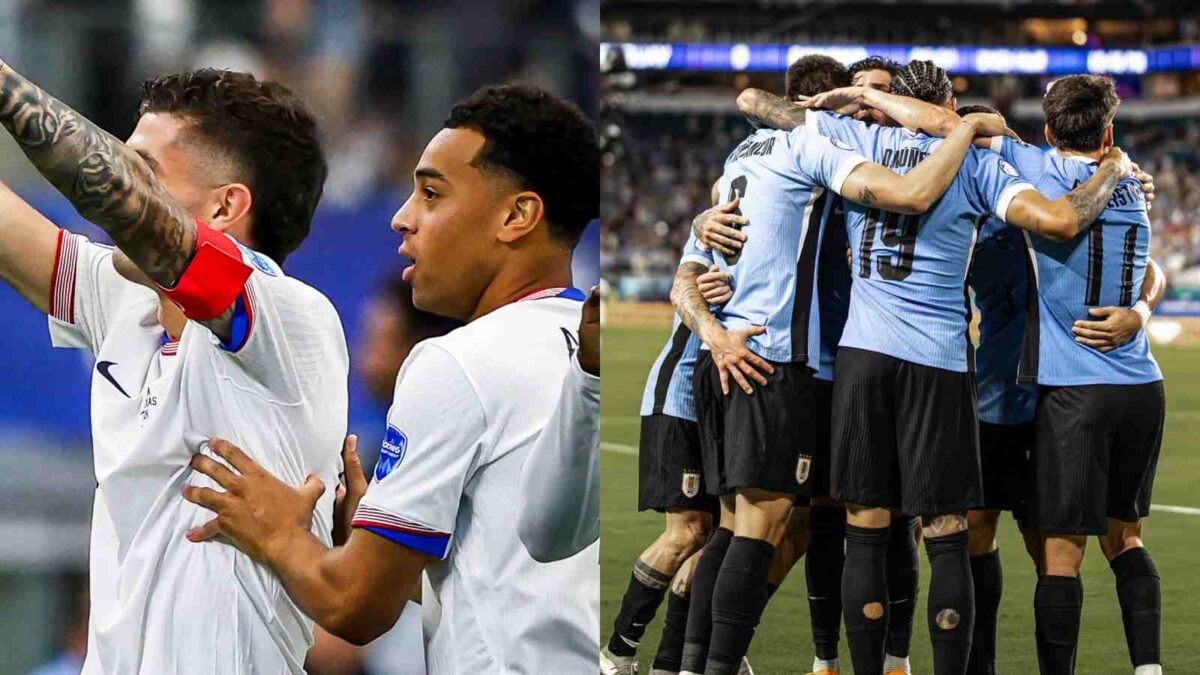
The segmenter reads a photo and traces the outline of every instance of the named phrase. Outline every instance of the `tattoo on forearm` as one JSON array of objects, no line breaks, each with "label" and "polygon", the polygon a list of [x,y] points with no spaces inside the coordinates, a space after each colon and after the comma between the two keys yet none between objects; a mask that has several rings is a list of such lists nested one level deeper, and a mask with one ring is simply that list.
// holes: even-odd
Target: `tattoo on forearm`
[{"label": "tattoo on forearm", "polygon": [[760,90],[754,90],[752,100],[747,109],[743,107],[742,112],[751,120],[763,126],[783,130],[790,130],[804,125],[806,110],[797,106],[782,98]]},{"label": "tattoo on forearm", "polygon": [[1104,209],[1115,187],[1120,180],[1120,175],[1117,165],[1113,163],[1107,163],[1102,166],[1091,179],[1070,192],[1065,196],[1077,215],[1079,227],[1084,229],[1093,222]]},{"label": "tattoo on forearm", "polygon": [[866,186],[864,186],[861,191],[859,197],[856,201],[865,206],[870,206],[874,204],[877,196]]},{"label": "tattoo on forearm", "polygon": [[118,246],[154,281],[168,287],[175,285],[194,253],[196,233],[191,215],[174,201],[157,182],[143,159],[121,142],[5,65],[0,62],[0,121],[40,173],[71,201],[80,214],[106,231]]},{"label": "tattoo on forearm", "polygon": [[689,262],[681,265],[677,270],[671,293],[671,298],[676,310],[684,324],[696,335],[701,334],[701,328],[707,320],[712,320],[709,305],[698,288],[697,277],[708,269],[699,263]]},{"label": "tattoo on forearm", "polygon": [[706,210],[695,216],[692,222],[692,232],[698,240],[702,240],[703,230],[703,225],[710,211]]},{"label": "tattoo on forearm", "polygon": [[934,517],[931,521],[923,523],[923,533],[925,537],[930,538],[957,533],[958,532],[967,530],[967,521],[965,515],[961,514],[948,514]]}]

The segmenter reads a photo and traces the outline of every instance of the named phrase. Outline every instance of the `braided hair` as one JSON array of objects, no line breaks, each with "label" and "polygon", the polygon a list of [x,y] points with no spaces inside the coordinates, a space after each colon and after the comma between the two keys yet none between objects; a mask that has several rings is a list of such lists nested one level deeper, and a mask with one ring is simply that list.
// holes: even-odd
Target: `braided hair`
[{"label": "braided hair", "polygon": [[899,73],[893,77],[892,88],[893,93],[914,98],[937,105],[944,105],[950,101],[952,94],[952,85],[944,69],[936,65],[931,61],[922,61],[914,60],[901,69]]}]

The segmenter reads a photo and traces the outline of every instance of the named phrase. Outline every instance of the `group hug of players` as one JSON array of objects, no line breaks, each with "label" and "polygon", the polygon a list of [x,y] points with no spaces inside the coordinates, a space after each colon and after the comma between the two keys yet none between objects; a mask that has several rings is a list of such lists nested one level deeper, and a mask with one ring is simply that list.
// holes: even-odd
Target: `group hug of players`
[{"label": "group hug of players", "polygon": [[[1002,576],[995,536],[1000,511],[1012,511],[1037,571],[1036,645],[1041,673],[1074,673],[1082,606],[1080,568],[1088,536],[1095,536],[1112,569],[1134,673],[1160,673],[1159,575],[1141,540],[1141,522],[1148,514],[1165,413],[1162,377],[1142,329],[1163,293],[1162,274],[1148,257],[1153,182],[1113,146],[1112,123],[1119,100],[1109,79],[1079,74],[1052,83],[1043,100],[1049,151],[1019,141],[996,112],[981,106],[958,109],[944,69],[918,60],[904,67],[876,57],[847,67],[813,54],[789,67],[784,99],[754,89],[741,92],[738,107],[760,127],[733,149],[713,190],[713,208],[697,216],[672,289],[676,325],[648,377],[642,406],[639,507],[666,513],[666,528],[637,560],[610,639],[600,655],[601,673],[637,673],[637,645],[665,597],[667,614],[651,673],[749,673],[745,657],[764,608],[792,565],[804,555],[817,675],[839,673],[839,634],[843,620],[855,674],[909,674],[908,650],[918,592],[918,540],[923,537],[931,574],[926,607],[935,674],[995,673],[996,627]],[[969,335],[972,291],[980,316],[978,349]]]}]

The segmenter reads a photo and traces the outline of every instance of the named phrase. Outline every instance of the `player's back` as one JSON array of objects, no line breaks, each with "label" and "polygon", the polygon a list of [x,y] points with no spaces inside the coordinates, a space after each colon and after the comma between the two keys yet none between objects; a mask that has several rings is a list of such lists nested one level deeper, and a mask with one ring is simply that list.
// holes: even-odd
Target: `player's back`
[{"label": "player's back", "polygon": [[[1030,185],[1020,180],[1014,168],[984,151],[970,148],[947,191],[924,215],[902,215],[847,201],[847,221],[854,287],[841,345],[887,354],[902,360],[964,373],[973,367],[972,345],[967,331],[971,314],[966,286],[968,272],[981,216],[995,212],[1004,213],[1013,196]],[[841,116],[823,114],[814,116],[820,132],[855,148],[872,160],[899,174],[906,174],[934,151],[943,140],[897,128],[869,125]]]},{"label": "player's back", "polygon": [[[446,499],[455,499],[457,515],[445,560],[427,566],[427,574],[441,608],[441,619],[427,638],[427,660],[430,673],[531,672],[585,672],[598,650],[598,543],[569,559],[547,564],[535,562],[518,538],[517,519],[522,496],[517,490],[522,465],[557,404],[576,343],[582,294],[517,302],[501,308],[442,337],[426,340],[414,350],[400,375],[401,390],[410,374],[409,364],[435,351],[455,365],[469,383],[487,424],[472,446],[452,449],[471,458],[455,480],[462,497],[446,493]],[[432,466],[410,463],[397,467],[394,477],[405,478],[405,473],[435,470]],[[390,482],[381,480],[377,472],[375,488],[386,494]],[[409,453],[421,453],[420,439],[410,439]]]},{"label": "player's back", "polygon": [[727,159],[718,186],[723,201],[740,195],[739,210],[750,222],[744,229],[748,239],[738,255],[729,261],[718,254],[718,265],[732,274],[732,298],[722,309],[723,325],[731,330],[754,326],[766,326],[766,333],[749,338],[750,349],[771,361],[784,362],[803,360],[807,357],[813,279],[817,263],[820,227],[830,195],[863,159],[859,155],[817,136],[812,129],[801,127],[793,131],[757,130],[736,147]]},{"label": "player's back", "polygon": [[[1021,381],[1046,385],[1143,384],[1163,379],[1144,331],[1117,348],[1105,353],[1075,342],[1072,326],[1075,320],[1089,319],[1089,308],[1108,306],[1131,307],[1140,295],[1149,253],[1151,229],[1141,184],[1129,177],[1118,184],[1104,210],[1088,229],[1068,242],[1053,242],[1037,236],[1029,237],[1037,257],[1038,313],[1029,317],[1028,328],[1037,339],[1029,341],[1021,363]],[[1048,198],[1058,198],[1088,180],[1099,166],[1096,160],[1054,152],[1045,154],[1045,166],[1037,187]]]},{"label": "player's back", "polygon": [[979,342],[975,356],[978,391],[979,420],[993,424],[1009,425],[1030,421],[1034,416],[1037,396],[1035,392],[1018,384],[1018,366],[1023,345],[1027,312],[1037,300],[1030,278],[1034,273],[1025,237],[1018,228],[988,216],[980,230],[980,236],[972,260],[969,282],[980,315],[979,328]]},{"label": "player's back", "polygon": [[[76,269],[60,272],[55,289],[70,288],[77,299],[70,311],[57,311],[50,328],[56,345],[88,348],[97,356],[92,386],[93,447],[97,482],[91,553],[93,597],[86,673],[302,672],[304,656],[312,642],[312,622],[292,603],[272,573],[226,543],[193,544],[185,538],[187,530],[207,522],[213,515],[181,498],[186,484],[216,487],[187,464],[209,438],[224,438],[246,449],[265,469],[289,484],[300,485],[310,473],[333,486],[340,469],[339,445],[346,428],[348,357],[339,319],[330,302],[312,288],[283,275],[277,266],[246,250],[255,268],[237,305],[232,340],[226,345],[200,324],[187,323],[177,343],[167,340],[158,322],[159,303],[156,294],[119,277],[112,268],[110,251],[78,239],[68,239]],[[318,504],[312,531],[328,544],[332,525],[332,495],[326,494]]]}]

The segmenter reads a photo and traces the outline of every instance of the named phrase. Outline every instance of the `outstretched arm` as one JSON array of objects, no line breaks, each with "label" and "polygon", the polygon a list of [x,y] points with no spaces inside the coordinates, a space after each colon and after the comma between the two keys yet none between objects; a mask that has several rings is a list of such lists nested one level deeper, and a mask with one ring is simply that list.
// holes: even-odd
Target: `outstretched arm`
[{"label": "outstretched arm", "polygon": [[748,120],[757,125],[775,129],[788,130],[804,125],[807,109],[763,90],[755,88],[747,88],[737,96],[737,107]]},{"label": "outstretched arm", "polygon": [[4,63],[0,62],[0,121],[40,173],[71,201],[83,216],[106,231],[121,250],[151,279],[163,287],[170,288],[176,284],[195,251],[196,227],[192,216],[168,194],[156,180],[145,160],[123,143],[38,87]]},{"label": "outstretched arm", "polygon": [[1104,209],[1116,186],[1121,180],[1131,174],[1132,169],[1128,159],[1120,149],[1113,147],[1101,163],[1099,168],[1090,179],[1067,194],[1055,200],[1049,200],[1036,190],[1026,190],[1019,193],[1009,204],[1005,218],[1006,222],[1054,241],[1065,241],[1070,240],[1089,227]]},{"label": "outstretched arm", "polygon": [[879,164],[868,162],[861,164],[852,171],[841,186],[841,195],[862,205],[905,214],[921,214],[928,210],[944,193],[954,179],[976,133],[979,120],[969,114],[939,146],[936,150],[905,175],[901,176]]},{"label": "outstretched arm", "polygon": [[[914,98],[901,96],[862,86],[853,86],[835,89],[812,97],[800,105],[805,108],[845,111],[848,105],[852,111],[865,106],[877,109],[910,131],[920,131],[933,136],[944,137],[950,134],[961,120],[960,116],[948,108],[927,103]],[[756,99],[759,106],[773,112],[778,104]]]},{"label": "outstretched arm", "polygon": [[42,312],[47,314],[51,312],[51,290],[58,243],[59,229],[6,186],[0,183],[0,277]]}]

